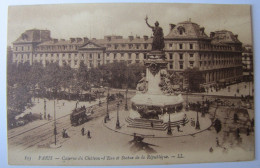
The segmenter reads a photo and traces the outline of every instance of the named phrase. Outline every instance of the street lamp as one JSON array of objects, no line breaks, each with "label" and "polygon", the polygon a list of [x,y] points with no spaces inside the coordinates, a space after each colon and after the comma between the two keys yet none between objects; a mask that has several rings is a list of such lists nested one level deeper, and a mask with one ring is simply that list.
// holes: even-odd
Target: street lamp
[{"label": "street lamp", "polygon": [[120,129],[119,115],[119,101],[117,104],[117,118],[116,125],[116,129]]},{"label": "street lamp", "polygon": [[44,99],[44,119],[46,119],[46,99]]},{"label": "street lamp", "polygon": [[128,88],[127,86],[126,93],[126,97],[125,110],[128,111],[128,107],[127,98]]},{"label": "street lamp", "polygon": [[128,83],[129,73],[127,68],[127,75],[126,88],[126,97],[125,110],[128,111],[127,97],[128,89]]},{"label": "street lamp", "polygon": [[199,107],[197,110],[197,116],[196,127],[194,127],[198,130],[200,130],[199,116],[198,115]]},{"label": "street lamp", "polygon": [[168,127],[167,135],[168,133],[168,135],[172,135],[171,125],[170,116],[170,112],[169,114]]},{"label": "street lamp", "polygon": [[187,89],[186,96],[186,106],[185,111],[188,111],[189,109],[188,96],[188,90],[190,89]]},{"label": "street lamp", "polygon": [[107,110],[106,116],[106,120],[109,120],[109,112],[108,108],[109,98],[109,86],[108,88],[107,101],[107,108],[106,112]]}]

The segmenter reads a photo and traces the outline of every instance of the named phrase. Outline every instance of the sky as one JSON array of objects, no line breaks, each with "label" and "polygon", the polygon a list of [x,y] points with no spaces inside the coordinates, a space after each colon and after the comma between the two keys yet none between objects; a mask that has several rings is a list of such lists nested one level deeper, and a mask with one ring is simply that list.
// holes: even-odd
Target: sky
[{"label": "sky", "polygon": [[238,39],[243,43],[248,44],[252,44],[251,25],[251,9],[249,5],[232,5],[188,4],[161,4],[157,3],[151,4],[146,3],[146,4],[135,3],[127,4],[72,4],[17,6],[10,6],[8,10],[8,37],[7,44],[9,45],[19,37],[26,30],[35,28],[38,29],[47,29],[51,31],[51,38],[68,39],[71,37],[75,37],[102,38],[106,35],[120,35],[127,37],[130,35],[139,36],[148,35],[148,36],[152,35],[152,31],[146,26],[144,18],[148,15],[148,21],[152,26],[155,21],[159,21],[160,25],[164,31],[164,35],[169,34],[169,24],[171,23],[176,24],[180,22],[189,20],[191,17],[191,21],[196,23],[205,28],[206,35],[209,35],[211,31],[221,30],[225,29],[231,31],[235,34],[238,34]]}]

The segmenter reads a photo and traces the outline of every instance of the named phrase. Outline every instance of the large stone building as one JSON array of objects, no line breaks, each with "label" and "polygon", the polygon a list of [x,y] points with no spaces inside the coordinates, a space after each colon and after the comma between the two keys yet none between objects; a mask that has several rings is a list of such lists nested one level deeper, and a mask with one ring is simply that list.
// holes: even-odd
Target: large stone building
[{"label": "large stone building", "polygon": [[243,48],[242,58],[243,70],[243,77],[244,75],[245,79],[249,79],[252,80],[253,74],[254,76],[253,70],[254,72],[253,61],[253,50],[252,45],[244,45]]},{"label": "large stone building", "polygon": [[[34,29],[25,31],[17,40],[13,42],[13,62],[20,63],[28,62],[32,64],[35,62],[41,62],[44,66],[51,62],[57,62],[61,67],[65,62],[73,68],[78,68],[81,61],[90,68],[109,63],[115,62],[142,63],[146,58],[147,53],[151,50],[152,38],[147,36],[139,37],[130,36],[126,39],[121,36],[105,36],[104,39],[72,38],[68,40],[60,39],[60,40],[51,38],[49,30],[39,30]],[[202,73],[204,77],[206,85],[221,82],[229,83],[242,77],[242,44],[238,39],[238,37],[231,32],[226,30],[211,32],[210,36],[206,35],[204,27],[201,27],[197,24],[190,21],[185,21],[175,25],[170,23],[170,32],[165,37],[165,49],[168,66],[168,71],[175,71],[181,74],[186,68],[198,68]]]}]

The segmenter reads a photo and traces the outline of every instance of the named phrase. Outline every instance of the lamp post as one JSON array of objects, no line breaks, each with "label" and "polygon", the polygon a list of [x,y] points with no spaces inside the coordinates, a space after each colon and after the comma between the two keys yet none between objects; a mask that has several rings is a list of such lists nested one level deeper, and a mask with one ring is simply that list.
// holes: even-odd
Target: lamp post
[{"label": "lamp post", "polygon": [[125,106],[125,110],[128,111],[128,107],[127,98],[128,88],[127,86],[126,93],[126,98],[125,102],[126,100]]},{"label": "lamp post", "polygon": [[169,114],[168,127],[167,135],[168,133],[168,135],[172,135],[171,125],[170,116],[170,112]]},{"label": "lamp post", "polygon": [[55,98],[54,101],[54,132],[55,142],[54,142],[56,146],[56,137],[57,133],[56,122],[56,116],[55,103]]},{"label": "lamp post", "polygon": [[198,111],[197,110],[197,115],[196,128],[198,130],[200,130],[200,126],[199,119]]},{"label": "lamp post", "polygon": [[119,115],[119,101],[117,104],[117,118],[116,125],[116,129],[120,129]]},{"label": "lamp post", "polygon": [[108,88],[107,101],[107,110],[105,111],[107,111],[106,115],[106,119],[109,120],[109,112],[108,108],[109,98],[109,86]]},{"label": "lamp post", "polygon": [[126,98],[125,103],[126,101],[125,106],[125,110],[128,111],[128,106],[127,99],[128,87],[128,83],[129,73],[127,68],[127,75],[126,88]]},{"label": "lamp post", "polygon": [[44,119],[46,119],[46,99],[44,99]]}]

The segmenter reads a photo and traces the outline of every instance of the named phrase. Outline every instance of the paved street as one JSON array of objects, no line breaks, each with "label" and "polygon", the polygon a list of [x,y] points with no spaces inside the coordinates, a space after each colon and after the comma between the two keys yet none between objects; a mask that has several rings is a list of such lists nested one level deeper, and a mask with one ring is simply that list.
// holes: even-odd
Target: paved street
[{"label": "paved street", "polygon": [[[222,161],[229,161],[231,156],[236,160],[245,160],[252,157],[254,149],[254,134],[252,133],[247,137],[245,133],[241,133],[242,143],[235,140],[235,136],[232,132],[229,137],[224,136],[224,125],[222,131],[217,134],[213,126],[210,130],[205,130],[197,134],[171,138],[145,138],[142,143],[135,143],[132,136],[119,133],[109,129],[103,125],[104,119],[106,112],[106,105],[102,103],[102,107],[95,105],[95,112],[91,120],[79,126],[71,127],[68,115],[75,106],[75,102],[70,102],[60,101],[57,105],[57,126],[58,132],[57,139],[57,143],[61,144],[60,148],[54,149],[49,147],[54,143],[53,126],[53,121],[38,120],[21,127],[19,127],[8,131],[9,155],[13,159],[23,159],[25,155],[35,156],[42,155],[48,155],[55,156],[61,159],[61,164],[67,164],[66,160],[62,160],[59,153],[66,153],[70,156],[78,156],[82,155],[93,156],[117,156],[118,153],[134,156],[139,155],[157,154],[162,153],[171,156],[176,156],[180,153],[184,155],[183,159],[188,158],[186,162],[197,162],[204,159],[208,162],[212,161],[216,158]],[[220,119],[224,123],[225,117],[230,106],[222,106],[217,108],[213,105],[210,109],[210,115],[216,112],[216,117]],[[109,112],[112,119],[111,123],[115,121],[116,111],[116,105],[117,101],[109,104]],[[189,102],[195,102],[203,100],[201,95],[188,95]],[[128,114],[124,109],[124,101],[120,108],[121,124],[124,117]],[[90,130],[91,138],[88,138],[86,134],[82,137],[81,130],[83,126],[86,131]],[[61,133],[63,128],[67,129],[69,138],[62,138]],[[34,112],[36,108],[42,109],[43,104],[41,99],[37,105],[31,109]],[[232,99],[228,98],[223,100],[237,103],[238,99]],[[178,163],[184,161],[181,159],[175,159],[170,162]],[[49,111],[53,112],[52,109],[53,101],[49,101],[50,107]],[[216,147],[216,137],[218,137],[220,146]],[[214,100],[212,96],[207,96],[203,99]],[[88,163],[97,164],[94,160],[88,160]],[[35,157],[31,163],[40,162]],[[107,164],[119,164],[111,160]],[[157,160],[151,160],[151,164],[159,161]],[[76,163],[84,165],[86,161]],[[172,134],[178,134],[175,129]],[[212,146],[213,152],[208,152]],[[130,160],[125,160],[126,163],[130,163]],[[168,150],[170,145],[173,150]],[[200,155],[195,154],[200,150]],[[80,102],[80,106],[85,103]],[[92,106],[98,102],[93,102]],[[233,122],[228,123],[233,126]],[[65,102],[64,107],[62,102]]]}]

